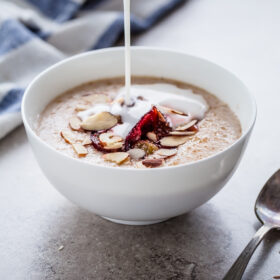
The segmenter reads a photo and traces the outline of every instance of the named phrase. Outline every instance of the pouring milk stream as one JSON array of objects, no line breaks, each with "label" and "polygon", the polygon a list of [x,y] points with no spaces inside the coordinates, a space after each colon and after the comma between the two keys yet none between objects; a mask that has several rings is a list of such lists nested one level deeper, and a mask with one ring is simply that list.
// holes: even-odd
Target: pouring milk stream
[{"label": "pouring milk stream", "polygon": [[[112,113],[114,115],[120,115],[122,119],[122,123],[113,128],[114,133],[125,138],[129,132],[146,113],[151,110],[152,106],[157,106],[162,113],[167,113],[167,108],[171,108],[184,113],[186,115],[171,114],[169,113],[169,117],[173,118],[173,123],[179,125],[187,122],[193,119],[202,119],[209,106],[201,95],[195,94],[189,89],[182,89],[170,84],[164,83],[141,85],[131,85],[131,56],[130,43],[131,39],[130,22],[130,0],[123,0],[124,8],[124,23],[125,45],[125,86],[119,90],[118,94],[113,103],[97,104],[85,111],[80,112],[78,115],[83,120],[94,114],[105,111]],[[120,100],[124,100],[124,104],[121,102],[114,102]]]}]

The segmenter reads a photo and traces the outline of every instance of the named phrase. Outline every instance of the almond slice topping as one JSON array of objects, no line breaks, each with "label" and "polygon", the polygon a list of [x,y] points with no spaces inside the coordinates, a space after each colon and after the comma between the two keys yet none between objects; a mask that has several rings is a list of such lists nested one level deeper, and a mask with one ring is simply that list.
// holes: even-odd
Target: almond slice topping
[{"label": "almond slice topping", "polygon": [[173,156],[177,154],[177,149],[160,149],[156,152],[159,156],[160,155],[164,157],[169,157]]},{"label": "almond slice topping", "polygon": [[193,131],[172,131],[168,134],[170,135],[181,136],[190,136],[195,134],[197,132]]},{"label": "almond slice topping", "polygon": [[186,130],[191,127],[197,123],[197,120],[193,120],[188,123],[184,125],[178,127],[174,130],[180,131],[182,131]]},{"label": "almond slice topping", "polygon": [[92,144],[92,142],[90,138],[90,135],[87,134],[82,143],[82,145],[86,145],[84,146]]},{"label": "almond slice topping", "polygon": [[74,143],[76,144],[72,144],[72,146],[74,150],[79,157],[83,157],[87,155],[87,153],[88,153],[86,148],[80,143]]},{"label": "almond slice topping", "polygon": [[80,104],[78,104],[75,109],[78,113],[80,111],[84,111],[90,108],[88,107],[90,106]]},{"label": "almond slice topping", "polygon": [[172,108],[160,105],[159,107],[158,105],[159,109],[160,109],[165,112],[170,113],[177,114],[181,115],[186,116],[186,114],[180,111],[178,111]]},{"label": "almond slice topping", "polygon": [[135,160],[138,160],[144,157],[145,155],[145,151],[141,149],[137,148],[132,148],[134,149],[130,149],[128,152],[131,158]]},{"label": "almond slice topping", "polygon": [[160,140],[160,144],[165,147],[176,147],[185,143],[189,138],[188,136],[168,136],[166,137],[165,137]]},{"label": "almond slice topping", "polygon": [[102,144],[107,145],[113,144],[118,142],[122,142],[123,140],[123,138],[117,135],[115,135],[111,132],[108,132],[100,134],[99,138],[102,143]]},{"label": "almond slice topping", "polygon": [[164,161],[163,159],[145,159],[147,160],[143,160],[142,163],[145,166],[151,168],[159,167],[159,166],[163,165]]},{"label": "almond slice topping", "polygon": [[170,109],[171,114],[172,113],[181,115],[186,116],[186,114],[182,112],[178,111],[174,109]]},{"label": "almond slice topping", "polygon": [[72,117],[69,121],[69,126],[70,126],[72,130],[76,131],[80,130],[81,126],[81,120],[77,117]]},{"label": "almond slice topping", "polygon": [[69,131],[64,129],[64,130],[61,131],[60,134],[65,141],[66,143],[71,144],[75,142],[75,135]]},{"label": "almond slice topping", "polygon": [[91,116],[84,121],[82,122],[81,127],[86,130],[98,131],[101,130],[109,129],[116,125],[118,121],[116,117],[108,112],[101,112]]},{"label": "almond slice topping", "polygon": [[105,150],[114,150],[122,148],[123,144],[123,142],[114,142],[116,143],[112,143],[107,145],[103,147]]},{"label": "almond slice topping", "polygon": [[146,135],[148,139],[149,139],[154,142],[157,142],[157,135],[153,132],[148,132]]},{"label": "almond slice topping", "polygon": [[108,103],[110,100],[108,96],[104,94],[96,93],[97,94],[92,94],[84,96],[83,97],[84,100],[91,103]]},{"label": "almond slice topping", "polygon": [[122,164],[127,158],[128,160],[129,154],[125,152],[113,152],[115,153],[111,153],[105,154],[103,155],[103,159],[108,161],[117,163],[118,164]]}]

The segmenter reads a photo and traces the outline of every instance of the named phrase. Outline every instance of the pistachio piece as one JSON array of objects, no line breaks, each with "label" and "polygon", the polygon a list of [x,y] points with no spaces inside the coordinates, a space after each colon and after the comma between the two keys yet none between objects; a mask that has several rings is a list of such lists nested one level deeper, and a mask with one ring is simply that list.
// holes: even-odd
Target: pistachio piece
[{"label": "pistachio piece", "polygon": [[157,135],[153,132],[148,132],[146,135],[148,139],[154,142],[157,142]]},{"label": "pistachio piece", "polygon": [[60,134],[65,141],[66,143],[71,144],[75,142],[75,135],[72,133],[70,132],[72,131],[66,130],[65,129],[61,131]]},{"label": "pistachio piece", "polygon": [[158,151],[158,147],[154,144],[148,141],[142,140],[141,140],[137,142],[135,146],[137,148],[144,150],[147,155],[153,154],[157,149]]},{"label": "pistachio piece", "polygon": [[82,122],[81,127],[86,130],[98,131],[101,130],[109,129],[116,125],[118,121],[116,117],[110,113],[108,112],[101,112],[91,116],[84,121]]},{"label": "pistachio piece", "polygon": [[160,144],[164,147],[176,147],[183,144],[189,139],[188,136],[168,136],[166,137],[165,137],[160,140]]},{"label": "pistachio piece", "polygon": [[163,159],[146,159],[142,161],[142,164],[147,167],[152,168],[158,167],[162,165],[163,165],[164,161]]},{"label": "pistachio piece", "polygon": [[173,156],[177,154],[177,149],[159,149],[156,153],[161,156],[165,157],[165,158]]},{"label": "pistachio piece", "polygon": [[79,157],[83,157],[87,155],[87,153],[88,153],[86,148],[80,143],[74,143],[76,144],[72,144],[72,146],[74,150]]},{"label": "pistachio piece", "polygon": [[113,152],[115,153],[111,153],[105,154],[103,155],[103,159],[107,161],[114,162],[118,164],[122,164],[127,158],[128,160],[129,154],[125,152]]},{"label": "pistachio piece", "polygon": [[175,129],[178,131],[182,131],[186,130],[191,127],[197,123],[197,120],[193,120],[188,123],[180,126]]},{"label": "pistachio piece", "polygon": [[76,131],[80,130],[81,126],[81,120],[77,117],[72,117],[69,121],[69,125],[72,130]]},{"label": "pistachio piece", "polygon": [[130,149],[128,152],[131,158],[135,160],[138,160],[144,157],[145,155],[145,151],[141,149],[137,148],[132,148],[134,149]]}]

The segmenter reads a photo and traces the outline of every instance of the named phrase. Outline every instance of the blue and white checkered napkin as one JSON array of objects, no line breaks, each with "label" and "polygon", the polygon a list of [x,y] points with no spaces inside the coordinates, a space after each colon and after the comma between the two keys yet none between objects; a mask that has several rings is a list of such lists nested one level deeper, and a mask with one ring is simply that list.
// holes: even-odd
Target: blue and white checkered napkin
[{"label": "blue and white checkered napkin", "polygon": [[[37,74],[51,65],[66,57],[85,51],[112,46],[123,32],[122,0],[0,0],[0,139],[16,127],[21,124],[20,106],[24,90],[28,84]],[[139,32],[150,28],[154,23],[186,0],[131,0],[132,16],[132,32]]]}]

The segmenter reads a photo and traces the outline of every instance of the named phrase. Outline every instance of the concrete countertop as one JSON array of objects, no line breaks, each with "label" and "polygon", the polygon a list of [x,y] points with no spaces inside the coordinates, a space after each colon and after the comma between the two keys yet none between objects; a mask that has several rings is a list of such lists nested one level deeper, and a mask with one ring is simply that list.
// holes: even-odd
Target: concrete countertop
[{"label": "concrete countertop", "polygon": [[[52,188],[40,170],[30,149],[22,126],[0,142],[0,279],[96,279],[170,279],[215,280],[221,278],[239,254],[260,225],[254,214],[253,208],[257,194],[270,175],[280,167],[279,123],[280,93],[280,0],[237,0],[233,1],[211,0],[190,1],[148,32],[135,39],[135,44],[173,48],[206,58],[215,62],[234,72],[245,82],[256,97],[258,108],[258,116],[256,126],[244,157],[238,169],[225,188],[206,204],[190,213],[156,225],[140,227],[134,227],[114,224],[79,208],[68,201]],[[280,232],[272,232],[259,247],[249,265],[244,278],[248,280],[268,280],[280,274]]]}]

